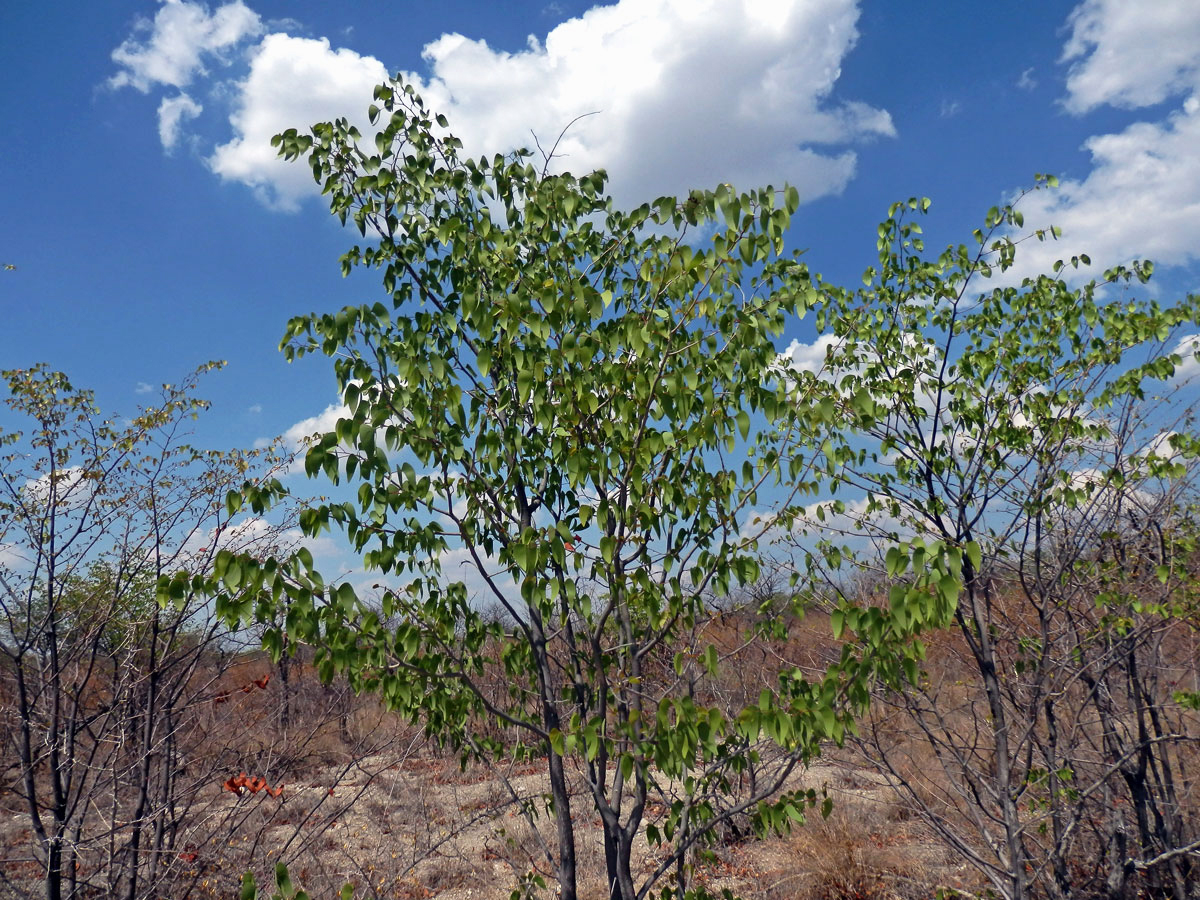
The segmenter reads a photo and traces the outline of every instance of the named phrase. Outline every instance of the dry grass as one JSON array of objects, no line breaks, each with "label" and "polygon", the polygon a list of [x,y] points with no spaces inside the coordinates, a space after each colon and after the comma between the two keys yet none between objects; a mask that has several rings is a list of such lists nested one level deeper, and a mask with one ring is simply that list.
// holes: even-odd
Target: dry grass
[{"label": "dry grass", "polygon": [[[531,823],[518,812],[501,783],[474,770],[460,771],[457,760],[435,757],[423,747],[421,756],[369,756],[348,769],[343,764],[324,768],[304,780],[287,784],[279,799],[260,794],[238,796],[210,785],[197,804],[197,827],[183,839],[170,897],[236,897],[242,872],[251,869],[266,884],[276,861],[286,862],[295,879],[317,898],[332,897],[345,881],[356,884],[356,897],[456,899],[506,897],[526,871],[540,871],[554,885],[540,842],[553,840],[553,821],[544,813]],[[698,880],[715,890],[728,887],[750,900],[929,897],[937,884],[927,881],[929,852],[919,837],[894,820],[894,810],[878,784],[842,788],[830,819],[815,818],[786,837],[744,841],[719,848],[698,867]],[[604,896],[603,855],[598,829],[589,829],[579,846],[580,896]],[[36,892],[36,870],[7,856],[5,867],[16,897]],[[536,801],[547,789],[543,774],[527,764],[510,781],[519,795]],[[846,782],[838,770],[825,766],[809,773],[808,783]],[[23,837],[11,819],[4,824],[10,854]],[[212,822],[236,823],[221,841],[211,840]],[[642,845],[639,866],[647,872],[656,858]],[[584,796],[578,796],[578,815],[592,817]]]},{"label": "dry grass", "polygon": [[961,874],[898,803],[890,790],[870,773],[843,765],[824,765],[810,772],[810,777],[819,776],[835,802],[828,819],[814,813],[788,836],[749,843],[740,848],[737,855],[744,867],[754,874],[753,884],[745,884],[741,891],[746,900],[911,900],[931,897],[938,891],[963,883]]},{"label": "dry grass", "polygon": [[[243,692],[240,688],[268,672],[265,661],[253,660],[235,668],[214,689],[214,696],[232,691],[228,700],[195,708],[189,770],[196,774],[192,805],[166,867],[162,897],[236,897],[242,872],[250,869],[267,885],[276,862],[283,861],[314,898],[332,897],[346,880],[356,884],[359,898],[439,898],[443,900],[507,897],[526,873],[538,872],[554,886],[546,847],[554,847],[554,825],[545,808],[545,762],[526,761],[493,771],[480,767],[460,771],[458,761],[429,747],[414,727],[384,712],[374,699],[323,686],[298,665],[292,674],[290,723],[281,724],[278,681],[266,689]],[[837,750],[792,785],[827,789],[836,802],[828,820],[815,813],[789,835],[756,839],[734,835],[696,862],[696,880],[716,892],[728,887],[749,900],[901,900],[930,897],[939,889],[979,892],[978,880],[931,839],[910,807],[874,772],[854,766],[854,754]],[[726,663],[721,680],[701,684],[696,700],[732,709],[754,699],[783,666],[821,670],[831,651],[824,617],[815,613],[789,625],[788,641],[772,643],[756,637],[752,617],[730,614],[709,625],[701,639],[716,643]],[[948,783],[929,750],[881,703],[866,723],[894,745],[895,760],[929,804],[949,807]],[[39,891],[27,819],[10,792],[0,806],[0,896],[27,897]],[[966,669],[951,637],[935,635],[928,641],[940,683],[939,704],[956,727],[970,729],[979,722]],[[599,825],[581,779],[576,775],[574,812],[589,825],[579,830],[580,897],[605,897],[603,850]],[[285,789],[277,799],[263,793],[239,796],[222,789],[222,780],[244,771]],[[634,872],[649,873],[658,856],[642,842]],[[523,813],[512,792],[534,813]]]},{"label": "dry grass", "polygon": [[[537,872],[554,885],[548,849],[554,846],[554,822],[546,811],[546,764],[536,760],[498,767],[461,770],[457,760],[430,748],[414,727],[384,712],[375,700],[318,684],[310,669],[293,664],[287,725],[281,718],[281,684],[273,677],[266,688],[245,688],[271,671],[265,660],[251,658],[234,666],[212,688],[211,697],[190,709],[186,765],[188,809],[159,883],[160,897],[237,897],[243,871],[254,871],[261,884],[270,884],[275,864],[282,861],[314,898],[331,897],[349,880],[362,898],[440,898],[444,900],[508,896],[526,873]],[[734,837],[697,862],[696,879],[716,891],[728,887],[749,898],[853,896],[831,892],[835,875],[848,869],[847,860],[861,860],[862,872],[891,872],[894,883],[911,871],[902,865],[906,836],[885,848],[876,847],[882,828],[852,822],[872,809],[857,798],[882,790],[876,782],[843,791],[854,804],[789,836],[758,841]],[[816,653],[816,636],[806,633],[786,646],[751,646],[752,623],[732,616],[711,634],[731,656],[728,681],[711,685],[710,702],[735,705],[760,691],[784,659],[793,664]],[[11,790],[0,805],[0,896],[19,898],[40,894],[39,874],[26,815]],[[575,773],[575,816],[586,821],[577,847],[581,897],[606,895],[601,830],[580,774]],[[280,795],[230,793],[222,782],[243,772],[283,789]],[[648,874],[658,862],[658,853],[640,842],[634,873]],[[845,780],[845,775],[824,767],[806,778],[811,785]],[[83,857],[91,872],[99,872],[103,858]],[[648,821],[665,812],[652,807]]]}]

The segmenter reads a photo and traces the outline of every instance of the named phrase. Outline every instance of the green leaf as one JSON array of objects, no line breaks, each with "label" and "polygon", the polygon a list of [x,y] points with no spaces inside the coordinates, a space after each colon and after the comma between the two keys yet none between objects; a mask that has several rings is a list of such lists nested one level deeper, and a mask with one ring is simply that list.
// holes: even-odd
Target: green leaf
[{"label": "green leaf", "polygon": [[908,563],[908,556],[904,551],[897,547],[890,547],[885,554],[885,566],[888,577],[893,578],[899,577],[904,571]]},{"label": "green leaf", "polygon": [[965,553],[968,561],[974,572],[978,573],[982,565],[982,552],[979,544],[975,541],[969,541],[965,547]]},{"label": "green leaf", "polygon": [[736,420],[739,432],[744,440],[748,437],[750,429],[750,416],[743,410],[738,410],[736,414]]},{"label": "green leaf", "polygon": [[789,215],[795,213],[800,204],[799,192],[796,188],[789,185],[785,189],[785,209]]},{"label": "green leaf", "polygon": [[295,890],[292,884],[287,867],[284,863],[281,862],[276,864],[275,871],[276,885],[286,898],[290,898],[295,894]]},{"label": "green leaf", "polygon": [[704,653],[704,662],[705,668],[709,675],[714,677],[717,675],[719,664],[719,658],[717,650],[714,645],[710,644],[706,646]]},{"label": "green leaf", "polygon": [[236,591],[242,586],[243,571],[240,563],[235,557],[228,562],[223,575],[222,579],[226,587],[231,591]]}]

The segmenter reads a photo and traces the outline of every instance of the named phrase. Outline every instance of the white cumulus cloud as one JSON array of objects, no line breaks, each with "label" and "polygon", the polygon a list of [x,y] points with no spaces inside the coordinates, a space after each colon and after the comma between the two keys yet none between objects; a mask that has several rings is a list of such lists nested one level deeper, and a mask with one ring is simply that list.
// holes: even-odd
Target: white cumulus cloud
[{"label": "white cumulus cloud", "polygon": [[[791,182],[806,200],[840,191],[854,175],[857,159],[851,144],[896,133],[889,113],[860,101],[833,97],[843,59],[857,41],[858,4],[852,0],[619,0],[562,23],[515,53],[492,48],[485,40],[448,33],[424,46],[425,73],[406,73],[432,109],[446,114],[469,154],[504,152],[539,141],[547,150],[574,119],[557,149],[556,166],[579,173],[607,168],[618,200],[626,204],[728,181],[744,187]],[[249,74],[233,86],[232,137],[215,148],[208,165],[223,178],[248,184],[268,206],[289,210],[317,190],[304,166],[281,163],[268,142],[275,133],[340,116],[350,117],[371,140],[363,119],[375,85],[387,79],[385,63],[322,39],[299,38],[281,31],[265,35],[252,51]],[[238,2],[210,13],[200,4],[174,0],[159,11],[150,40],[129,39],[114,55],[124,68],[112,82],[146,87],[153,83],[183,85],[202,68],[203,59],[262,27],[257,16]],[[179,40],[167,40],[176,32],[158,24],[169,15],[184,22]],[[225,11],[242,26],[217,29],[214,23]]]},{"label": "white cumulus cloud", "polygon": [[827,356],[830,350],[838,346],[840,339],[832,334],[823,334],[816,337],[812,343],[805,343],[794,339],[777,359],[777,364],[795,371],[802,371],[817,374],[827,374],[826,365]]},{"label": "white cumulus cloud", "polygon": [[0,573],[7,571],[11,572],[25,570],[31,563],[19,544],[0,541]]},{"label": "white cumulus cloud", "polygon": [[1200,258],[1200,152],[1200,100],[1193,97],[1163,122],[1138,122],[1118,133],[1095,136],[1086,142],[1094,167],[1084,179],[1064,180],[1057,190],[1038,192],[1025,198],[1021,206],[1027,223],[1034,227],[1057,225],[1064,231],[1060,242],[1025,242],[1018,251],[1017,264],[1019,274],[1047,272],[1055,260],[1086,253],[1096,264],[1084,274],[1096,278],[1104,267],[1138,258],[1148,258],[1163,264],[1186,264]]},{"label": "white cumulus cloud", "polygon": [[525,51],[505,53],[459,34],[448,34],[426,46],[424,55],[432,74],[418,85],[434,108],[444,111],[469,148],[491,151],[532,143],[531,129],[547,149],[573,118],[595,112],[571,127],[559,147],[561,167],[580,172],[607,167],[619,197],[632,202],[726,181],[746,186],[790,180],[806,199],[840,191],[853,174],[857,157],[851,150],[819,152],[812,145],[839,145],[895,132],[889,114],[860,102],[830,100],[844,57],[856,42],[857,5],[851,0],[623,0],[613,5],[599,6],[550,30],[543,44],[532,40]]},{"label": "white cumulus cloud", "polygon": [[1048,271],[1055,260],[1085,254],[1093,259],[1093,268],[1066,274],[1075,281],[1097,276],[1108,266],[1144,257],[1168,265],[1186,265],[1200,257],[1200,104],[1200,3],[1131,4],[1114,0],[1083,0],[1070,15],[1062,59],[1070,63],[1063,106],[1078,116],[1104,105],[1135,110],[1179,97],[1181,105],[1157,120],[1136,122],[1117,132],[1093,136],[1084,143],[1093,161],[1088,175],[1064,181],[1059,190],[1028,196],[1022,206],[1027,223],[1034,227],[1059,226],[1063,232],[1063,241],[1021,246],[1015,277]]},{"label": "white cumulus cloud", "polygon": [[296,449],[303,449],[312,438],[321,436],[334,430],[338,420],[349,416],[349,409],[342,404],[330,404],[319,414],[302,420],[289,427],[282,436],[288,447]]},{"label": "white cumulus cloud", "polygon": [[389,74],[382,62],[346,49],[332,49],[327,39],[314,40],[277,33],[266,36],[252,58],[249,76],[239,84],[239,100],[230,120],[236,136],[231,141],[217,147],[209,161],[212,170],[225,179],[239,181],[252,187],[263,202],[278,209],[294,210],[302,197],[319,193],[307,166],[283,163],[270,143],[272,136],[292,127],[304,132],[314,123],[347,116],[367,135],[366,111],[371,102],[374,86],[387,80]]},{"label": "white cumulus cloud", "polygon": [[97,483],[94,474],[90,475],[82,466],[72,466],[25,481],[21,494],[22,501],[36,507],[51,506],[60,511],[73,510],[83,507],[92,499]]},{"label": "white cumulus cloud", "polygon": [[108,82],[113,88],[131,86],[144,93],[157,84],[183,88],[197,76],[206,74],[205,58],[225,61],[225,54],[240,43],[261,33],[262,25],[259,16],[239,0],[223,5],[211,13],[205,4],[180,0],[164,0],[153,20],[139,19],[132,35],[113,51],[112,58],[121,69]]},{"label": "white cumulus cloud", "polygon": [[203,107],[184,92],[179,95],[162,100],[158,109],[158,124],[160,140],[165,150],[172,151],[178,141],[182,122],[187,119],[193,119],[201,114]]},{"label": "white cumulus cloud", "polygon": [[463,581],[469,599],[476,608],[486,608],[501,601],[496,591],[518,609],[522,607],[519,590],[509,574],[495,558],[487,556],[481,548],[477,550],[479,563],[468,547],[456,547],[443,552],[440,559],[444,584]]},{"label": "white cumulus cloud", "polygon": [[1177,382],[1191,382],[1200,374],[1200,359],[1196,359],[1200,351],[1200,335],[1189,335],[1181,338],[1171,352],[1180,356],[1181,360],[1175,371],[1173,381]]},{"label": "white cumulus cloud", "polygon": [[[334,430],[339,419],[349,417],[349,410],[344,404],[336,403],[327,406],[322,412],[298,421],[285,430],[279,438],[285,450],[291,453],[293,457],[286,470],[286,474],[295,474],[302,473],[304,456],[311,442]],[[273,443],[270,439],[263,437],[256,440],[254,444],[255,448],[263,448]]]},{"label": "white cumulus cloud", "polygon": [[1200,4],[1188,2],[1131,3],[1126,0],[1085,0],[1071,14],[1068,21],[1071,31],[1063,53],[1064,60],[1072,62],[1067,81],[1066,108],[1075,113],[1083,113],[1104,104],[1132,108],[1157,104],[1175,94],[1194,91],[1200,81]]}]

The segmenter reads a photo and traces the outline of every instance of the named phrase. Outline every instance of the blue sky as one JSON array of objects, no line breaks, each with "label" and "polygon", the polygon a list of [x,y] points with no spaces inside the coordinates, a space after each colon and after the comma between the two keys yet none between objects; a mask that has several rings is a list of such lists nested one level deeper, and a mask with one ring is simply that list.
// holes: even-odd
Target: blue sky
[{"label": "blue sky", "polygon": [[[356,236],[339,228],[310,186],[305,168],[278,163],[266,143],[273,132],[340,115],[362,118],[373,84],[387,72],[409,72],[474,153],[552,137],[577,114],[598,111],[569,134],[567,167],[608,167],[617,199],[627,203],[728,180],[743,188],[789,181],[805,196],[791,236],[814,270],[850,283],[873,261],[874,227],[890,202],[914,194],[934,198],[929,245],[964,239],[990,205],[1005,201],[1041,171],[1059,175],[1064,189],[1026,205],[1027,224],[1060,224],[1065,239],[1029,262],[1040,267],[1082,249],[1100,266],[1142,256],[1159,261],[1156,290],[1165,296],[1197,288],[1200,264],[1200,4],[1186,0],[1136,4],[1113,0],[1012,5],[861,3],[847,0],[628,0],[595,8],[579,2],[234,2],[5,3],[0,15],[5,40],[0,96],[5,132],[0,167],[0,261],[18,269],[0,273],[0,367],[24,367],[42,360],[96,391],[105,410],[131,411],[153,385],[176,380],[205,359],[228,359],[228,367],[201,386],[214,407],[200,426],[203,443],[233,445],[308,428],[336,401],[327,360],[288,365],[275,348],[288,316],[380,298],[370,273],[343,281],[336,260]],[[816,337],[806,322],[788,333],[799,358]]]}]

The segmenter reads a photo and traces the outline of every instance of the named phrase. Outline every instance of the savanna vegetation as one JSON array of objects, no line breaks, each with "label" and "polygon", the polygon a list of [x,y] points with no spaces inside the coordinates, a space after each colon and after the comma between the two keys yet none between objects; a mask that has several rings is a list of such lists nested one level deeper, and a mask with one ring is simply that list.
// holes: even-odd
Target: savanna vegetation
[{"label": "savanna vegetation", "polygon": [[[336,894],[376,897],[834,898],[943,896],[1185,898],[1200,895],[1200,825],[1192,780],[1197,737],[1195,503],[1190,479],[1197,446],[1179,340],[1200,322],[1197,298],[1164,304],[1143,294],[1153,267],[1139,261],[1079,284],[1080,257],[1033,277],[1015,277],[1021,241],[1054,239],[1049,223],[1026,231],[1019,203],[992,210],[967,243],[927,253],[919,224],[929,201],[897,203],[878,230],[878,258],[854,290],[824,282],[784,241],[800,200],[792,188],[741,193],[727,185],[618,211],[600,174],[552,174],[552,154],[474,159],[406,85],[378,87],[367,140],[344,119],[277,136],[280,155],[309,164],[333,211],[363,239],[342,258],[343,272],[372,268],[383,282],[380,302],[290,320],[283,351],[330,356],[347,413],[304,451],[303,466],[332,499],[294,498],[275,451],[207,453],[186,445],[183,422],[202,408],[189,381],[125,424],[102,420],[89,395],[47,369],[7,373],[10,406],[32,424],[3,460],[1,699],[5,721],[6,886],[51,897]],[[323,579],[303,542],[338,532],[358,553],[373,589]],[[777,352],[786,323],[814,321],[825,357],[802,368]]]}]

